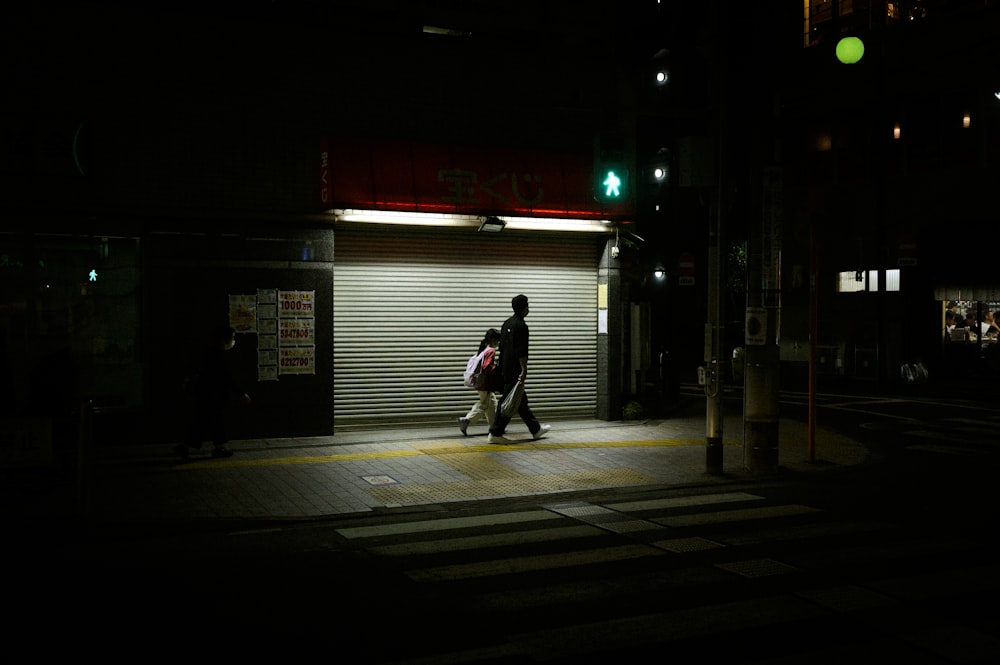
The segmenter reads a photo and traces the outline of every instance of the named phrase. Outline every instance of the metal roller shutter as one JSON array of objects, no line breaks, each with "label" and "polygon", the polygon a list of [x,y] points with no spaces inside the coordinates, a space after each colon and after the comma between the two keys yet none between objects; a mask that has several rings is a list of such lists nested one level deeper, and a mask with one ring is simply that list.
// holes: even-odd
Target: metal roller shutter
[{"label": "metal roller shutter", "polygon": [[387,424],[452,424],[476,400],[476,393],[461,384],[467,358],[475,352],[486,329],[500,326],[511,313],[510,298],[522,292],[529,297],[530,360],[528,385],[532,408],[541,420],[594,416],[596,410],[597,328],[597,265],[604,238],[505,233],[501,235],[408,230],[370,231],[352,228],[336,232],[334,270],[334,427],[340,430]]}]

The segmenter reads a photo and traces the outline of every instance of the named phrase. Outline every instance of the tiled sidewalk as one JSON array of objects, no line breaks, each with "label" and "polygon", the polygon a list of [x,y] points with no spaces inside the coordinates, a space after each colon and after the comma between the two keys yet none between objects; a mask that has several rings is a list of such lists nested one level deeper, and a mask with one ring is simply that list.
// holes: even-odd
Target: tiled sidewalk
[{"label": "tiled sidewalk", "polygon": [[[456,427],[361,432],[305,439],[253,440],[231,442],[235,457],[215,460],[203,452],[183,464],[172,455],[169,445],[97,450],[88,480],[77,493],[77,509],[83,504],[90,519],[105,522],[177,520],[306,519],[366,512],[384,508],[494,499],[625,486],[667,486],[710,485],[750,479],[743,466],[742,423],[740,416],[727,416],[724,422],[723,474],[707,473],[704,415],[640,422],[556,421],[549,436],[535,442],[514,424],[509,434],[524,443],[497,446],[487,444],[485,434],[463,437]],[[806,473],[829,471],[865,462],[869,454],[860,444],[828,431],[816,431],[816,461],[809,462],[806,424],[782,419],[779,429],[779,466],[784,470]]]}]

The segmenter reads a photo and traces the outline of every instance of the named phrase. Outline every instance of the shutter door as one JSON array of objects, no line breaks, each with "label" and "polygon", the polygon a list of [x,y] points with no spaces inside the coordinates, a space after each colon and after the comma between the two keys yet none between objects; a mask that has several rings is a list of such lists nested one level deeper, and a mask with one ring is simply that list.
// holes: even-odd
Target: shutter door
[{"label": "shutter door", "polygon": [[371,231],[350,227],[335,234],[334,289],[334,425],[337,430],[368,428],[386,424],[450,424],[467,411],[478,395],[461,384],[465,366],[488,327],[499,328],[511,312],[510,299],[521,292],[529,297],[530,354],[528,388],[532,409],[541,420],[594,417],[596,410],[597,340],[597,266],[604,237],[518,235],[507,230],[498,235],[443,229],[420,232],[398,227]]}]

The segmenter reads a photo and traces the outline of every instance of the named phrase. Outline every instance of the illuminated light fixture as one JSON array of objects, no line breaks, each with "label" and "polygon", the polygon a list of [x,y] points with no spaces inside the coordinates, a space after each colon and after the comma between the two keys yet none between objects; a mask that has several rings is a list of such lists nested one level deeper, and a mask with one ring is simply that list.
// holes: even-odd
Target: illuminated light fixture
[{"label": "illuminated light fixture", "polygon": [[901,128],[900,123],[896,122],[893,127],[893,138],[898,140],[901,136]]},{"label": "illuminated light fixture", "polygon": [[861,60],[864,54],[864,46],[862,41],[856,37],[849,36],[841,39],[836,46],[836,57],[841,63],[848,64],[854,64]]},{"label": "illuminated light fixture", "polygon": [[467,31],[460,30],[438,26],[428,25],[423,25],[422,30],[423,34],[438,35],[456,37],[468,37],[471,33]]},{"label": "illuminated light fixture", "polygon": [[994,93],[995,98],[999,100],[1000,100],[1000,91],[998,91]]},{"label": "illuminated light fixture", "polygon": [[670,153],[669,149],[661,146],[647,164],[646,169],[652,182],[660,184],[665,183],[670,178]]},{"label": "illuminated light fixture", "polygon": [[663,267],[658,265],[654,270],[653,275],[658,280],[663,280],[666,276],[666,272]]},{"label": "illuminated light fixture", "polygon": [[962,123],[962,128],[969,128],[971,125],[971,117],[970,113],[966,112],[963,116]]},{"label": "illuminated light fixture", "polygon": [[520,230],[553,231],[598,232],[610,233],[614,228],[610,220],[585,220],[558,218],[508,217],[506,217],[506,228]]},{"label": "illuminated light fixture", "polygon": [[670,50],[661,47],[651,58],[652,67],[657,87],[667,86],[670,82],[670,68],[671,64],[670,57]]},{"label": "illuminated light fixture", "polygon": [[494,216],[490,216],[488,217],[484,217],[481,222],[478,229],[479,232],[487,232],[498,233],[502,231],[506,225],[506,221]]},{"label": "illuminated light fixture", "polygon": [[336,221],[410,225],[441,226],[463,226],[478,225],[481,220],[481,216],[471,215],[420,213],[404,212],[364,209],[334,209],[332,212]]},{"label": "illuminated light fixture", "polygon": [[[418,226],[433,226],[470,227],[478,229],[484,222],[484,217],[480,215],[386,211],[369,209],[333,209],[326,212],[333,215],[335,222],[390,224]],[[505,220],[496,220],[505,225],[500,228],[534,231],[554,231],[611,233],[614,229],[614,225],[610,220],[600,219],[578,219],[535,217],[505,217]]]}]

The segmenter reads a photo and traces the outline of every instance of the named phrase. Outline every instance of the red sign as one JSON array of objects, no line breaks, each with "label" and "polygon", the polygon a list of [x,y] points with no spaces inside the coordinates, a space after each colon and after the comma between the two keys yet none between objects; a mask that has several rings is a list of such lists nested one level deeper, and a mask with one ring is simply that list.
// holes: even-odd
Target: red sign
[{"label": "red sign", "polygon": [[523,216],[611,219],[633,214],[632,202],[600,203],[593,197],[593,154],[590,150],[573,153],[554,153],[493,147],[404,143],[324,136],[321,145],[320,203],[324,210],[335,208],[365,208],[394,211],[467,214],[509,214]]},{"label": "red sign", "polygon": [[329,153],[329,149],[327,137],[321,137],[320,158],[320,199],[324,210],[329,208],[332,200],[332,184],[330,178]]},{"label": "red sign", "polygon": [[688,276],[693,275],[695,271],[695,256],[687,252],[680,254],[678,268],[679,275]]},{"label": "red sign", "polygon": [[917,264],[917,248],[915,239],[911,236],[903,236],[900,240],[898,251],[898,265],[903,266],[913,266]]}]

